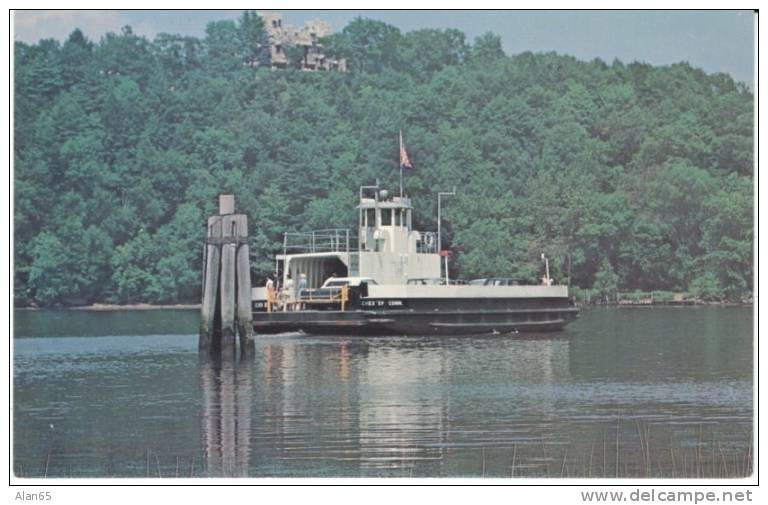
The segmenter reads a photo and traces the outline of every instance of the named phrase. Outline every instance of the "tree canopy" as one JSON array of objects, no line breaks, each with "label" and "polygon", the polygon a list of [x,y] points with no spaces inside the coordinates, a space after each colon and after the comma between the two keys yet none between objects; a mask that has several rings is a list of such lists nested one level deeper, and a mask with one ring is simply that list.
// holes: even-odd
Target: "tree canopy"
[{"label": "tree canopy", "polygon": [[436,190],[460,189],[444,206],[444,241],[454,252],[451,265],[454,277],[511,276],[535,281],[541,274],[540,254],[547,254],[554,280],[604,293],[618,289],[693,291],[708,299],[737,299],[751,293],[753,272],[753,93],[724,74],[708,74],[685,63],[657,67],[642,63],[586,61],[552,53],[505,55],[498,35],[487,33],[469,43],[460,31],[425,29],[405,33],[382,22],[359,18],[322,42],[329,55],[347,58],[349,73],[268,70],[268,43],[261,18],[249,11],[237,21],[211,22],[203,39],[162,33],[151,41],[125,28],[94,43],[76,29],[63,44],[53,40],[15,44],[14,87],[14,184],[15,290],[17,302],[48,306],[95,302],[198,302],[205,217],[215,212],[215,194],[233,191],[240,210],[250,216],[252,263],[257,274],[270,268],[272,255],[280,249],[283,231],[355,225],[355,189],[378,178],[391,189],[398,185],[398,130],[403,130],[415,168],[404,183],[416,206],[416,229],[436,229]]}]

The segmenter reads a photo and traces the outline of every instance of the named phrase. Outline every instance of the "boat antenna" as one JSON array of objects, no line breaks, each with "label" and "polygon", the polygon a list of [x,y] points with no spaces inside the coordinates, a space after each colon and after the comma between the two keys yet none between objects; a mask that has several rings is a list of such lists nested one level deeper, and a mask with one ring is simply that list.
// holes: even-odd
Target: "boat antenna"
[{"label": "boat antenna", "polygon": [[402,130],[399,131],[400,155],[399,167],[400,175],[400,197],[402,200],[403,194],[403,160],[404,146],[402,134]]}]

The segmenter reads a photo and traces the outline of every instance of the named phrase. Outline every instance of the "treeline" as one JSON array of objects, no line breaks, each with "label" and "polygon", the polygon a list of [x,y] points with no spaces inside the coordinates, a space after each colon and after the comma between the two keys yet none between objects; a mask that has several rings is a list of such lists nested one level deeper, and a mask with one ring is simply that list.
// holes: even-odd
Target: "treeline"
[{"label": "treeline", "polygon": [[554,279],[607,294],[618,289],[688,291],[707,299],[739,299],[751,294],[753,270],[753,93],[724,74],[707,74],[684,63],[659,68],[643,63],[581,61],[552,53],[504,55],[500,37],[489,33],[470,42],[457,30],[419,30],[406,33],[380,22],[359,18],[323,42],[331,55],[348,58],[349,73],[269,71],[264,28],[259,17],[247,12],[240,20],[209,23],[204,39],[162,33],[151,41],[125,28],[94,43],[76,29],[63,44],[47,39],[33,45],[16,42],[14,73],[14,176],[15,301],[50,306],[95,302],[198,302],[205,217],[215,212],[215,194],[233,191],[239,209],[250,216],[252,262],[256,276],[271,269],[273,254],[281,249],[282,231],[356,225],[357,186],[379,179],[392,190],[398,186],[398,131],[402,129],[415,168],[406,178],[407,192],[416,200],[416,229],[436,229],[436,192],[458,188],[458,195],[444,202],[444,241],[454,252],[451,267],[453,277],[511,276],[534,281],[542,272],[540,253],[547,254]]}]

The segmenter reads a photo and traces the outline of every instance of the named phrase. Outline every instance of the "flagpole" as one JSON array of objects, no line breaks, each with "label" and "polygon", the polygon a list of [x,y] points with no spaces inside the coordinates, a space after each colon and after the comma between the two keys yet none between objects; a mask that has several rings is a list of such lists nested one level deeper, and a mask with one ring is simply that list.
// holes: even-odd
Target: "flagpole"
[{"label": "flagpole", "polygon": [[402,199],[403,195],[403,168],[401,164],[400,169],[400,196]]}]

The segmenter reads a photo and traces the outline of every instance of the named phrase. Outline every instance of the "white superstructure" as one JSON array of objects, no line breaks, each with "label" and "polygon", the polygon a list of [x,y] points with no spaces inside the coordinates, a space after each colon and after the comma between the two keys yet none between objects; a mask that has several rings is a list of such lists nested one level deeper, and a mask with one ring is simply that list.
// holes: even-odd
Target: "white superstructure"
[{"label": "white superstructure", "polygon": [[266,286],[252,289],[253,325],[258,333],[276,333],[302,331],[308,333],[340,335],[458,335],[514,333],[520,331],[538,332],[559,330],[578,316],[578,310],[570,301],[567,286],[554,285],[547,272],[541,284],[519,284],[517,280],[508,278],[479,279],[470,284],[455,282],[441,276],[441,261],[439,233],[413,230],[413,205],[405,195],[391,196],[377,185],[360,187],[357,230],[335,229],[284,234],[283,254],[277,255],[275,269],[281,278],[276,287],[270,279]]},{"label": "white superstructure", "polygon": [[437,278],[441,276],[440,259],[437,248],[437,234],[433,232],[420,232],[413,229],[412,208],[410,198],[399,196],[390,197],[385,190],[379,190],[378,186],[361,187],[359,204],[357,208],[359,219],[357,231],[334,229],[284,234],[284,252],[276,257],[278,271],[282,273],[282,282],[284,286],[289,276],[295,281],[305,276],[308,289],[320,287],[329,277],[366,277],[375,279],[378,284],[394,285],[405,285],[410,278]]}]

